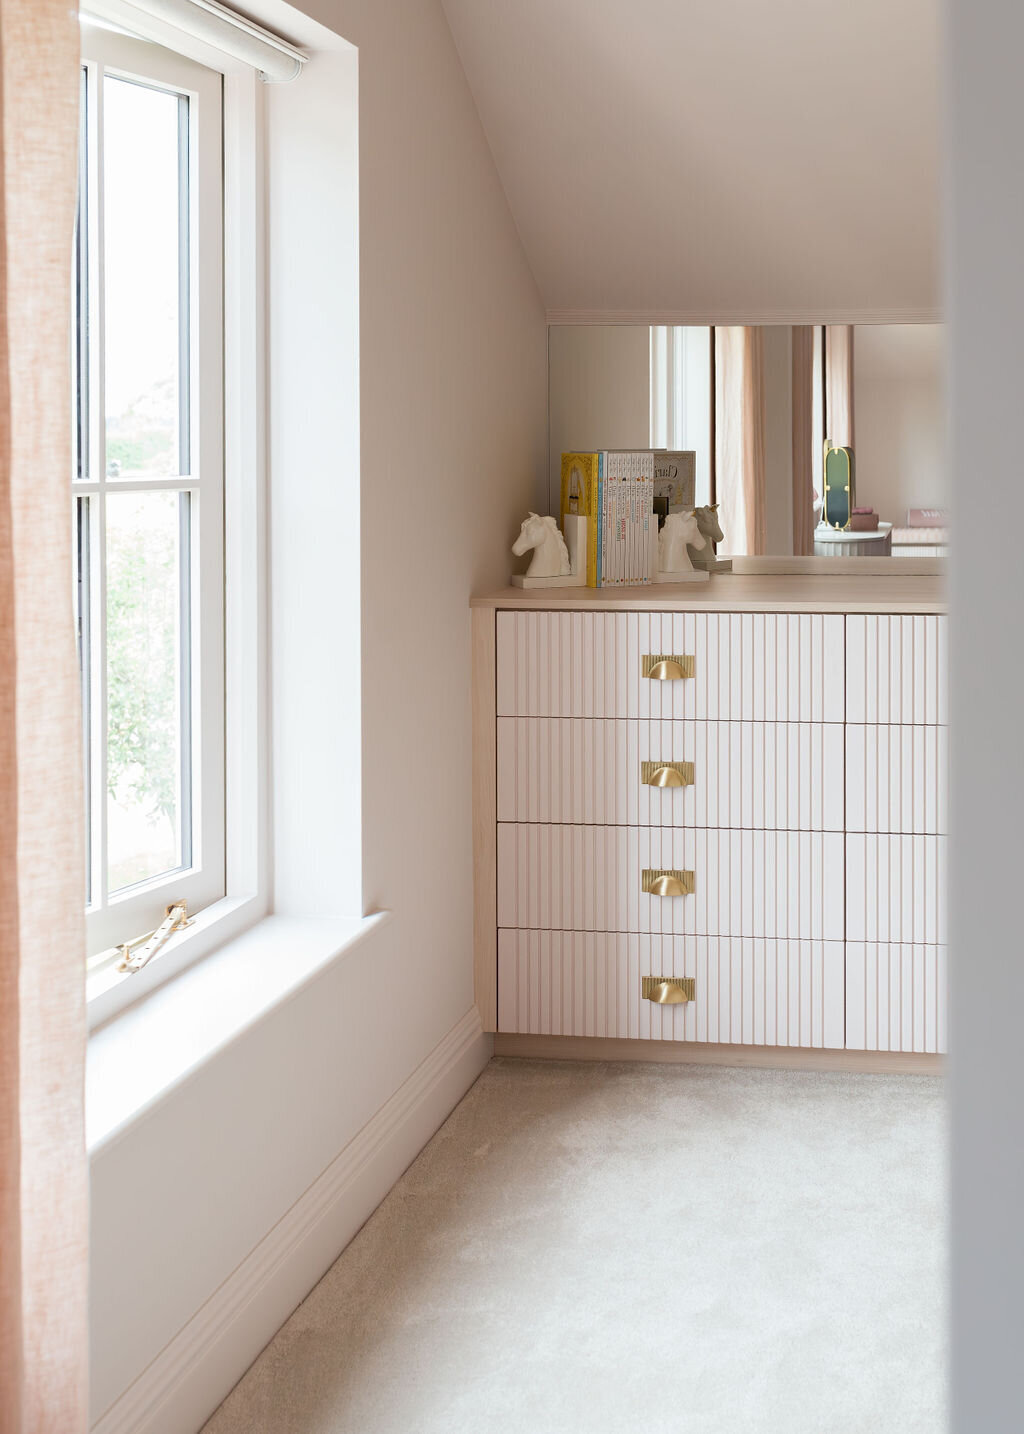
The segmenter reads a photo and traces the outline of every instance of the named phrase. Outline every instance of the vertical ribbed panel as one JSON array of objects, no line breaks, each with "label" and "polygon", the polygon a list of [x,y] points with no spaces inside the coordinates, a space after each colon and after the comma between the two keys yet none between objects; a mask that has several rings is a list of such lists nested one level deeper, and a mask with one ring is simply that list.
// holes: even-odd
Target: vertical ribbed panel
[{"label": "vertical ribbed panel", "polygon": [[[843,727],[839,724],[670,721],[611,719],[499,718],[497,740],[498,819],[505,821],[654,826],[720,827],[842,831],[843,827]],[[683,788],[653,788],[640,783],[640,763],[647,760],[693,761],[695,785]]]},{"label": "vertical ribbed panel", "polygon": [[945,838],[940,836],[846,835],[847,940],[853,942],[889,942],[932,945],[946,943],[944,881]]},{"label": "vertical ribbed panel", "polygon": [[[813,940],[843,940],[843,834],[736,830],[661,830],[642,828],[498,823],[498,926],[556,930],[752,936]],[[641,892],[641,873],[644,868],[694,871],[696,892],[689,896],[659,897]]]},{"label": "vertical ribbed panel", "polygon": [[948,1050],[947,1026],[948,1010],[946,947],[939,945],[849,942],[846,949],[846,1044],[849,1049],[944,1053]]},{"label": "vertical ribbed panel", "polygon": [[[687,937],[637,934],[499,930],[498,1030],[513,1033],[842,1048],[844,1041],[843,943]],[[645,975],[688,976],[696,980],[695,1000],[681,1005],[661,1006],[641,998],[641,981]]]},{"label": "vertical ribbed panel", "polygon": [[846,616],[846,719],[852,723],[944,725],[948,720],[947,618],[936,615],[850,615]]},{"label": "vertical ribbed panel", "polygon": [[850,832],[924,834],[942,834],[947,831],[948,769],[948,728],[942,726],[849,724],[846,729],[846,825]]},{"label": "vertical ribbed panel", "polygon": [[[844,715],[844,619],[842,615],[794,614],[558,612],[498,612],[497,617],[497,712],[504,716],[685,718],[801,722],[842,722]],[[696,665],[693,679],[661,681],[641,677],[641,656],[647,653],[693,655]]]}]

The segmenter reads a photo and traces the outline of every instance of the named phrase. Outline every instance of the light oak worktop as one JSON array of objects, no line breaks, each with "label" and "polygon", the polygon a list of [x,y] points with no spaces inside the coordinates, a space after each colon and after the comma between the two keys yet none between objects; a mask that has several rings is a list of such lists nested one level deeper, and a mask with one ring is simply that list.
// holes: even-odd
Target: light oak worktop
[{"label": "light oak worktop", "polygon": [[615,589],[574,588],[524,589],[509,587],[472,597],[471,606],[479,608],[533,610],[647,611],[711,611],[922,614],[946,612],[946,579],[935,575],[882,576],[877,575],[763,574],[714,574],[706,584],[657,584]]}]

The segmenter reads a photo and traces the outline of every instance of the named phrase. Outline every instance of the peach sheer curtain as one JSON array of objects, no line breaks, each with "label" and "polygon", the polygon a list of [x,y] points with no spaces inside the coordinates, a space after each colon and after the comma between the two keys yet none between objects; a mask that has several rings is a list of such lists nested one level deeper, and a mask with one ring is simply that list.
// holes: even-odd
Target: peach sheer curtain
[{"label": "peach sheer curtain", "polygon": [[854,331],[852,325],[830,325],[825,327],[825,437],[835,446],[854,446]]},{"label": "peach sheer curtain", "polygon": [[808,325],[799,325],[792,328],[792,453],[793,475],[792,506],[793,554],[799,556],[813,555],[813,537],[815,522],[813,505],[814,491],[820,491],[820,484],[815,482],[821,463],[821,453],[815,453],[814,430],[814,404],[820,393],[819,385],[815,383],[815,327]]},{"label": "peach sheer curtain", "polygon": [[70,510],[70,283],[77,158],[79,37],[76,9],[65,0],[0,0],[0,683],[0,1431],[4,1434],[83,1434],[87,1427],[87,1177],[83,1115],[84,1054],[83,814],[80,709],[73,622]]},{"label": "peach sheer curtain", "polygon": [[719,547],[722,553],[742,555],[763,555],[766,549],[765,387],[763,334],[759,327],[715,326],[715,445],[718,516],[725,540]]},{"label": "peach sheer curtain", "polygon": [[854,446],[854,328],[850,325],[794,326],[792,333],[792,443],[793,469],[793,554],[806,555],[813,553],[813,493],[821,494],[823,483],[823,442],[827,438],[836,446]]}]

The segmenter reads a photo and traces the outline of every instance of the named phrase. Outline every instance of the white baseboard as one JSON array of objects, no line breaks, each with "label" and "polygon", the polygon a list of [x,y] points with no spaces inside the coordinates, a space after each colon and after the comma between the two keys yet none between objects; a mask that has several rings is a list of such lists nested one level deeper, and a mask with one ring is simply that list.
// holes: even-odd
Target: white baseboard
[{"label": "white baseboard", "polygon": [[852,1072],[883,1074],[943,1075],[946,1070],[946,1056],[934,1053],[870,1051],[833,1048],[788,1047],[624,1038],[498,1034],[493,1037],[495,1056],[533,1060],[584,1061],[619,1061],[674,1064],[691,1064],[747,1068]]},{"label": "white baseboard", "polygon": [[483,1033],[475,1006],[450,1032],[134,1382],[93,1426],[93,1434],[193,1434],[198,1431],[281,1325],[314,1286],[467,1091],[490,1057],[493,1039]]}]

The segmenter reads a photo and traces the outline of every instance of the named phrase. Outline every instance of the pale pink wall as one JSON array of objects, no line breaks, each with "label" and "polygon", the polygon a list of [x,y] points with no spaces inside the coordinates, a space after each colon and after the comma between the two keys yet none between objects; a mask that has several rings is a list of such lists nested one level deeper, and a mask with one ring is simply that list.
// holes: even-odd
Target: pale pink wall
[{"label": "pale pink wall", "polygon": [[855,330],[854,363],[856,482],[858,503],[875,507],[883,519],[902,527],[909,507],[949,507],[948,429],[946,399],[947,334],[943,325],[861,325]]},{"label": "pale pink wall", "polygon": [[[366,906],[390,908],[392,919],[199,1070],[93,1159],[93,1407],[97,1416],[118,1398],[469,1009],[473,1000],[470,781],[470,592],[506,578],[509,545],[525,509],[540,502],[546,467],[546,327],[541,306],[438,0],[305,0],[304,10],[358,46],[361,466],[350,492],[361,508],[363,882]],[[324,693],[346,684],[335,668],[352,645],[330,620],[292,640],[319,642]],[[292,34],[288,6],[252,0],[246,11]],[[315,74],[316,55],[292,95],[272,102],[293,105]],[[298,891],[297,876],[281,871],[282,885]],[[385,1011],[383,1038],[369,1017]],[[317,684],[307,676],[310,703],[318,700]]]},{"label": "pale pink wall", "polygon": [[908,317],[939,308],[940,112],[940,7],[932,0],[828,0],[721,0],[700,6],[673,0],[443,0],[489,140],[552,322],[577,314],[631,316],[638,322],[784,323]]}]

